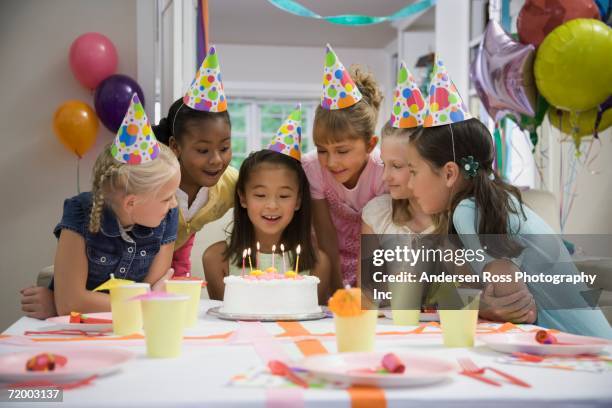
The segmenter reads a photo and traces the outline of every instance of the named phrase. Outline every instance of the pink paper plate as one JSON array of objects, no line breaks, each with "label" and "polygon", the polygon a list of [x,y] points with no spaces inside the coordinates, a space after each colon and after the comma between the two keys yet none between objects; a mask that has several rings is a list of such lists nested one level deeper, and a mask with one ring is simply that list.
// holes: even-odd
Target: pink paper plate
[{"label": "pink paper plate", "polygon": [[[71,330],[94,331],[103,331],[112,330],[112,323],[70,323],[70,315],[66,315],[62,316],[53,317],[46,319],[47,322],[52,323],[59,329]],[[101,313],[84,313],[84,315],[94,318],[111,319],[112,321],[112,312],[103,312]]]},{"label": "pink paper plate", "polygon": [[298,366],[310,372],[315,376],[328,381],[354,385],[363,385],[383,387],[411,387],[429,385],[442,381],[450,377],[456,369],[454,365],[440,359],[399,352],[395,353],[406,366],[405,372],[401,374],[385,374],[362,372],[368,369],[380,367],[383,356],[388,352],[365,352],[363,353],[345,353],[317,355],[304,359]]},{"label": "pink paper plate", "polygon": [[[0,354],[0,382],[19,382],[44,380],[56,382],[72,381],[85,378],[90,376],[107,374],[117,370],[124,364],[133,358],[135,354],[128,350],[108,348],[80,348],[76,349],[60,348],[50,348],[31,350],[24,352]],[[67,364],[49,372],[26,371],[26,361],[39,353],[52,353],[67,357]]]},{"label": "pink paper plate", "polygon": [[478,338],[483,341],[487,346],[495,350],[506,353],[522,352],[531,354],[546,355],[552,354],[559,355],[598,354],[607,346],[611,346],[612,342],[599,338],[575,335],[566,333],[555,333],[555,336],[559,342],[573,344],[540,344],[535,339],[535,333],[500,333],[496,334],[482,335]]}]

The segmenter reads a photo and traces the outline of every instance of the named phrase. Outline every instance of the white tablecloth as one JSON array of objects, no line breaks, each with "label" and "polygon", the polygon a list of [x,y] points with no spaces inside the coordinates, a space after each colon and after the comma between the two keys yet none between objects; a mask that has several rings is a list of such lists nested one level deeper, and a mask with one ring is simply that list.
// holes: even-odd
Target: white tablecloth
[{"label": "white tablecloth", "polygon": [[[151,408],[157,406],[188,407],[242,406],[263,407],[270,402],[268,389],[228,386],[231,377],[263,363],[251,343],[231,344],[226,340],[184,340],[182,356],[175,359],[151,359],[146,357],[143,340],[101,341],[85,341],[54,343],[18,344],[15,337],[0,338],[0,353],[23,351],[32,346],[46,350],[57,347],[118,347],[134,351],[138,356],[116,373],[97,379],[92,385],[64,392],[63,406],[88,407],[130,406]],[[499,364],[495,360],[502,355],[489,349],[477,340],[476,347],[468,349],[453,349],[443,347],[440,333],[396,336],[377,336],[375,349],[383,351],[408,351],[453,362],[460,356],[468,356],[480,365],[494,365],[532,384],[532,388],[528,389],[506,384],[501,387],[494,387],[457,374],[448,381],[430,387],[384,390],[388,407],[426,406],[493,406],[549,406],[557,408],[563,406],[612,406],[612,371],[601,373],[582,372]],[[351,405],[349,394],[345,389],[308,389],[303,391],[304,407],[347,407]],[[186,331],[186,337],[225,333],[238,329],[238,323],[223,321],[205,314],[206,310],[218,303],[203,299],[198,326]],[[43,330],[49,328],[49,323],[23,317],[10,327],[4,334],[21,336],[25,330]],[[324,319],[300,323],[312,333],[333,332],[333,319]],[[286,354],[297,360],[303,357],[293,339],[283,339],[280,344]],[[388,319],[380,318],[377,332],[397,330]],[[282,333],[283,329],[275,323],[262,323],[266,331],[273,335]],[[336,352],[335,338],[325,337],[320,339],[329,352]],[[17,407],[24,407],[24,403],[12,403]],[[37,408],[51,403],[36,403]],[[2,401],[1,406],[12,405]]]}]

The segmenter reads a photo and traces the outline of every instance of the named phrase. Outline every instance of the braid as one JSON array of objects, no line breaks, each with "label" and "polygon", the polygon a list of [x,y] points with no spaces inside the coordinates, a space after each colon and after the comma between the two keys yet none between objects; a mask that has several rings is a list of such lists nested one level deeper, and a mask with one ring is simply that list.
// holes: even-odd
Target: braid
[{"label": "braid", "polygon": [[112,179],[113,174],[120,166],[113,163],[102,172],[98,176],[94,181],[92,190],[93,196],[93,201],[90,215],[89,230],[91,233],[95,233],[99,232],[101,223],[102,213],[105,201],[104,194],[104,184],[108,178]]}]

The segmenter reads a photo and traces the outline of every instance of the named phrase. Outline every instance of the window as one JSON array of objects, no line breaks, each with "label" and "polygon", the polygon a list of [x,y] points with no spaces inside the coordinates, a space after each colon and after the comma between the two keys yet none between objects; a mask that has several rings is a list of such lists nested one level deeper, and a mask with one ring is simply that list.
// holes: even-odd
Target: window
[{"label": "window", "polygon": [[[230,114],[232,125],[232,150],[233,154],[231,165],[238,169],[250,152],[260,150],[268,145],[282,123],[296,106],[298,102],[252,99],[234,99],[228,105],[228,110]],[[313,148],[311,127],[314,117],[314,113],[319,101],[314,99],[302,103],[302,154]]]}]

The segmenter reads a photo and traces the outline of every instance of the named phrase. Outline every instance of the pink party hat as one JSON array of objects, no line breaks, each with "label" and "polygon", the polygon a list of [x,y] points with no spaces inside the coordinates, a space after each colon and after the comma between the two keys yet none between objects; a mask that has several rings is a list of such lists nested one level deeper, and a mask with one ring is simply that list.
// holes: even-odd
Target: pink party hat
[{"label": "pink party hat", "polygon": [[402,61],[399,68],[396,87],[394,95],[393,106],[393,112],[391,116],[391,125],[396,128],[412,128],[423,125],[426,112],[426,104],[421,92],[417,85],[413,76],[407,68],[405,62]]},{"label": "pink party hat", "polygon": [[157,140],[152,130],[147,116],[137,94],[134,93],[128,109],[111,147],[111,153],[116,160],[130,165],[144,163],[155,159],[159,154],[160,148]]},{"label": "pink party hat", "polygon": [[429,89],[429,103],[428,112],[424,122],[424,127],[431,127],[460,122],[471,118],[472,117],[466,107],[457,89],[453,83],[442,61],[436,56]]},{"label": "pink party hat", "polygon": [[222,82],[220,68],[217,54],[215,46],[211,46],[202,64],[183,99],[183,103],[193,109],[202,111],[215,112],[223,112],[227,110],[227,103]]},{"label": "pink party hat", "polygon": [[361,93],[346,69],[337,56],[329,44],[327,44],[323,80],[323,93],[321,99],[321,105],[324,109],[331,110],[343,109],[354,105],[362,99]]},{"label": "pink party hat", "polygon": [[275,136],[267,148],[267,149],[288,155],[299,161],[301,160],[301,104],[298,104],[294,110],[289,115],[279,128]]}]

